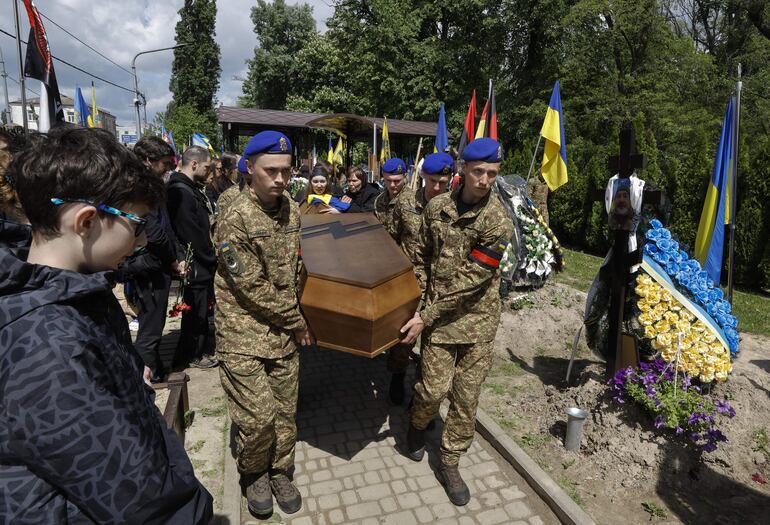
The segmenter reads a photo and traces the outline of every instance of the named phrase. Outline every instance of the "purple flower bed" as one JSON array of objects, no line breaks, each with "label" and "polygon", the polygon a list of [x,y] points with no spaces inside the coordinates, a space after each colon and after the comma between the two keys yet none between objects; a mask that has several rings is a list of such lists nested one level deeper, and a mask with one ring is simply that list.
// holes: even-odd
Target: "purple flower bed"
[{"label": "purple flower bed", "polygon": [[619,370],[609,382],[611,388],[610,393],[614,402],[622,406],[629,400],[640,404],[653,418],[654,428],[673,431],[675,437],[706,452],[716,451],[718,443],[727,441],[726,437],[717,427],[718,419],[735,417],[735,411],[726,400],[713,400],[709,395],[703,395],[699,386],[693,385],[691,377],[682,373],[677,376],[675,392],[675,374],[672,365],[659,358],[650,363],[641,363],[638,369],[629,368]]}]

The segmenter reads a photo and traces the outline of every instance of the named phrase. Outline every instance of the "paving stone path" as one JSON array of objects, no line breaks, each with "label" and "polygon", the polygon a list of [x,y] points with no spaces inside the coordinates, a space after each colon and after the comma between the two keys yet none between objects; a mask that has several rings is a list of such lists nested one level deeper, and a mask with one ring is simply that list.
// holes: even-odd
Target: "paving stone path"
[{"label": "paving stone path", "polygon": [[[471,490],[472,498],[467,506],[459,508],[452,505],[434,474],[442,425],[437,421],[436,429],[429,433],[428,453],[421,463],[414,463],[399,452],[408,424],[406,408],[390,406],[387,393],[389,378],[385,365],[385,355],[373,360],[336,351],[307,349],[301,351],[300,391],[295,481],[303,497],[303,508],[290,517],[277,512],[267,521],[296,525],[356,524],[367,525],[410,525],[422,523],[496,525],[558,523],[557,519],[510,466],[477,434],[473,445],[460,462],[461,471]],[[241,523],[252,525],[265,523],[251,516],[242,498]]]}]

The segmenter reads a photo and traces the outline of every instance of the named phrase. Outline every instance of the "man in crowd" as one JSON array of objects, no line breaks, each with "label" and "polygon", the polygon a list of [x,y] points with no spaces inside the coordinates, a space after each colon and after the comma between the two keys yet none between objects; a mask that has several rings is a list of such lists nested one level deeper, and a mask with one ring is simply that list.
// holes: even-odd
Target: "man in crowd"
[{"label": "man in crowd", "polygon": [[375,200],[375,214],[378,219],[385,227],[388,232],[393,236],[393,231],[392,216],[396,198],[404,187],[406,182],[406,165],[400,158],[394,158],[386,161],[382,167],[382,176],[385,188]]},{"label": "man in crowd", "polygon": [[470,493],[459,472],[459,459],[472,443],[475,426],[475,414],[481,387],[491,366],[493,355],[493,344],[500,317],[499,285],[500,281],[499,264],[513,231],[513,225],[505,210],[492,192],[502,158],[502,148],[495,139],[481,138],[470,143],[462,154],[466,162],[460,186],[450,193],[437,196],[425,207],[418,252],[427,280],[426,301],[421,311],[402,328],[405,344],[413,343],[422,330],[426,329],[421,354],[421,376],[416,385],[407,438],[407,456],[416,461],[422,460],[425,449],[424,430],[437,414],[440,404],[448,396],[450,403],[441,443],[441,462],[438,475],[451,501],[458,506],[468,504]]},{"label": "man in crowd", "polygon": [[53,132],[13,157],[12,171],[19,198],[32,227],[33,241],[27,256],[0,248],[0,440],[0,520],[4,523],[129,523],[208,524],[212,516],[212,497],[198,481],[178,437],[169,429],[153,402],[152,391],[142,380],[143,363],[132,347],[127,324],[112,293],[117,265],[145,243],[146,213],[162,204],[164,184],[106,130],[77,128]]},{"label": "man in crowd", "polygon": [[273,496],[284,513],[295,513],[301,508],[301,495],[289,478],[294,462],[299,359],[296,345],[312,345],[312,339],[298,304],[299,244],[300,215],[298,206],[286,193],[291,173],[292,147],[288,138],[280,132],[266,131],[255,135],[248,143],[242,155],[252,182],[228,204],[217,226],[216,237],[220,258],[216,279],[216,291],[218,308],[216,321],[217,349],[222,384],[227,396],[231,418],[236,426],[237,463],[251,513],[261,517],[272,514]]},{"label": "man in crowd", "polygon": [[[425,292],[426,280],[423,264],[419,257],[418,249],[423,211],[428,202],[436,196],[446,192],[454,164],[452,157],[445,153],[435,153],[426,157],[422,164],[421,175],[426,183],[415,192],[408,188],[401,191],[392,208],[391,234],[415,267],[415,272],[422,291]],[[404,386],[405,374],[411,358],[412,345],[399,344],[390,349],[388,365],[391,376],[389,394],[392,402],[397,405],[402,404],[404,399]]]},{"label": "man in crowd", "polygon": [[198,146],[191,146],[183,153],[179,170],[171,174],[167,188],[167,206],[173,229],[183,250],[192,249],[192,263],[190,268],[186,268],[186,281],[183,298],[185,304],[192,307],[182,313],[181,333],[175,356],[176,364],[185,364],[188,360],[190,365],[201,368],[208,368],[218,366],[216,360],[205,354],[207,348],[208,332],[208,310],[213,297],[213,280],[217,259],[211,237],[208,200],[203,190],[204,185],[210,174],[209,168],[211,161],[209,150]]},{"label": "man in crowd", "polygon": [[[394,222],[394,213],[398,199],[401,194],[406,182],[406,165],[400,158],[393,158],[386,161],[382,167],[382,175],[385,188],[376,198],[374,204],[376,217],[384,226],[387,231],[398,243],[400,235]],[[391,381],[389,389],[389,395],[391,402],[395,405],[401,405],[404,400],[404,383],[405,373],[410,360],[409,356],[412,345],[397,344],[388,351],[387,369],[391,374]]]},{"label": "man in crowd", "polygon": [[[160,356],[159,347],[166,319],[170,286],[173,275],[181,275],[184,271],[184,255],[179,246],[164,202],[148,213],[146,226],[147,244],[143,251],[127,260],[120,268],[122,279],[131,279],[135,284],[139,326],[134,345],[145,363],[145,374],[153,382],[161,382],[168,372]],[[175,153],[171,146],[158,137],[148,136],[138,141],[133,150],[153,175],[161,181],[166,173],[173,170],[175,162]]]}]

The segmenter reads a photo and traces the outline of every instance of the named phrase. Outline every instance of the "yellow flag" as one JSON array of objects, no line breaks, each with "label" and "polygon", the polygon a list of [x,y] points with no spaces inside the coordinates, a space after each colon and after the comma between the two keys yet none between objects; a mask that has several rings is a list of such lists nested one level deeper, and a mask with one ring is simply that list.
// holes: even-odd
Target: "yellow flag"
[{"label": "yellow flag", "polygon": [[344,164],[343,148],[343,144],[342,137],[338,137],[338,142],[333,155],[333,160],[332,164]]},{"label": "yellow flag", "polygon": [[389,141],[388,127],[387,122],[387,118],[385,116],[382,131],[382,146],[380,156],[380,163],[384,163],[385,161],[391,158],[391,153]]},{"label": "yellow flag", "polygon": [[91,100],[92,108],[91,115],[88,116],[88,127],[92,128],[97,127],[98,122],[98,112],[95,97],[95,92],[94,83],[92,82],[91,96]]}]

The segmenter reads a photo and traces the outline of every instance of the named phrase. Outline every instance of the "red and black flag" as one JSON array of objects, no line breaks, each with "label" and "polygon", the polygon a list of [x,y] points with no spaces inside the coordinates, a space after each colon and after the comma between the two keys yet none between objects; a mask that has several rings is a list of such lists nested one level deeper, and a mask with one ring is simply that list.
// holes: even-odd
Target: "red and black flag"
[{"label": "red and black flag", "polygon": [[458,148],[458,156],[461,158],[463,150],[468,143],[474,136],[474,132],[476,117],[476,92],[474,88],[464,123],[462,132]]},{"label": "red and black flag", "polygon": [[496,106],[494,94],[494,89],[490,80],[489,97],[484,108],[475,137],[476,138],[488,137],[496,140],[498,139]]},{"label": "red and black flag", "polygon": [[51,54],[45,29],[39,12],[31,0],[23,0],[28,16],[30,24],[30,31],[28,40],[24,72],[25,77],[41,80],[42,88],[40,102],[40,119],[38,123],[38,130],[45,133],[56,122],[64,122],[64,113],[60,94],[53,65],[53,58]]}]

